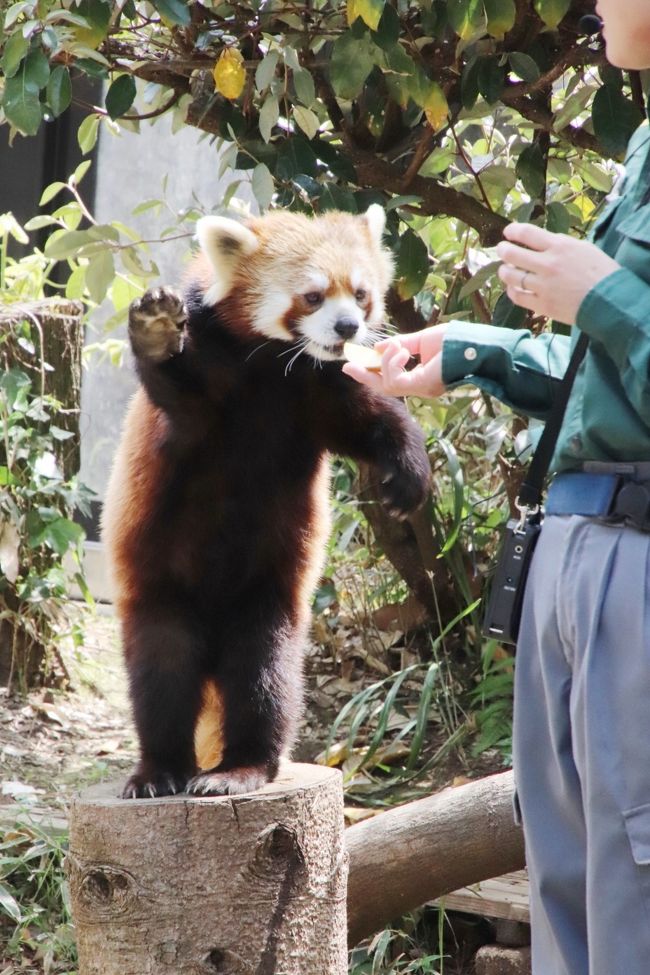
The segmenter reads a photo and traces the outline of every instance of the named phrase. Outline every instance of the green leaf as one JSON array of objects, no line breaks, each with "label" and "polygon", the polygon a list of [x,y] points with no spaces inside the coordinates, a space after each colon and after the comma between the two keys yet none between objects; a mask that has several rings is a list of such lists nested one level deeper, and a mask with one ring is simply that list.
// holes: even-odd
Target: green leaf
[{"label": "green leaf", "polygon": [[21,910],[18,903],[6,887],[0,884],[0,912],[8,916],[15,922],[20,922],[22,918]]},{"label": "green leaf", "polygon": [[568,233],[571,225],[571,217],[566,207],[562,204],[558,202],[552,202],[546,206],[546,229],[555,233]]},{"label": "green leaf", "polygon": [[87,266],[85,279],[87,289],[92,300],[99,304],[103,301],[109,288],[115,278],[115,270],[113,256],[110,250],[105,249],[92,258]]},{"label": "green leaf", "polygon": [[262,92],[270,85],[274,77],[279,59],[279,53],[274,50],[268,52],[258,65],[255,74],[255,83],[258,91]]},{"label": "green leaf", "polygon": [[275,189],[274,181],[270,171],[265,164],[261,163],[254,168],[252,176],[252,189],[259,206],[262,211],[267,209],[272,200]]},{"label": "green leaf", "polygon": [[39,202],[39,206],[43,206],[50,202],[62,189],[66,188],[66,184],[60,181],[55,181],[47,186],[43,192]]},{"label": "green leaf", "polygon": [[514,0],[484,0],[485,12],[487,20],[487,30],[489,34],[496,38],[501,40],[508,31],[514,26],[516,18],[516,6]]},{"label": "green leaf", "polygon": [[180,26],[188,26],[191,21],[190,11],[186,3],[181,0],[153,0],[153,5],[164,18],[169,21]]},{"label": "green leaf", "polygon": [[316,99],[316,93],[314,81],[309,71],[302,69],[299,71],[294,71],[293,77],[294,85],[297,97],[307,108],[311,108]]},{"label": "green leaf", "polygon": [[520,328],[525,324],[527,316],[526,309],[516,306],[511,300],[505,292],[499,298],[496,303],[492,318],[492,324],[498,326],[516,329]]},{"label": "green leaf", "polygon": [[77,254],[81,248],[89,243],[93,240],[88,231],[79,231],[75,230],[69,231],[65,230],[56,232],[48,239],[44,249],[45,256],[57,260],[63,259]]},{"label": "green leaf", "polygon": [[317,115],[309,109],[301,105],[294,105],[293,110],[294,119],[310,141],[315,136],[320,128],[320,122]]},{"label": "green leaf", "polygon": [[472,57],[464,66],[461,78],[461,100],[464,108],[469,109],[473,107],[479,95],[478,80],[478,74],[480,63],[480,59],[476,57]]},{"label": "green leaf", "polygon": [[466,42],[485,29],[485,15],[483,0],[447,0],[447,14],[450,25],[462,40]]},{"label": "green leaf", "polygon": [[535,0],[534,6],[537,12],[546,25],[553,29],[557,27],[568,11],[571,4],[571,0]]},{"label": "green leaf", "polygon": [[340,97],[346,99],[354,99],[359,95],[368,76],[374,67],[378,50],[367,33],[362,39],[357,39],[350,29],[336,40],[333,46],[330,64],[330,79],[335,92]]},{"label": "green leaf", "polygon": [[527,146],[520,152],[516,165],[516,172],[530,196],[536,198],[544,196],[546,184],[545,161],[544,156],[538,144],[534,143]]},{"label": "green leaf", "polygon": [[20,132],[24,135],[34,135],[38,131],[42,118],[42,108],[39,98],[38,88],[28,83],[25,78],[25,61],[22,68],[14,77],[6,79],[2,104],[7,120]]},{"label": "green leaf", "polygon": [[92,150],[96,144],[98,133],[100,119],[100,115],[89,115],[84,120],[79,127],[77,135],[78,144],[84,154],[86,154]]},{"label": "green leaf", "polygon": [[62,65],[58,65],[51,73],[47,86],[47,101],[55,117],[59,116],[67,109],[71,102],[72,96],[72,87],[68,68]]},{"label": "green leaf", "polygon": [[422,239],[412,230],[408,229],[400,238],[397,249],[396,270],[396,286],[402,301],[412,297],[421,290],[426,280],[429,269],[429,261],[428,250]]},{"label": "green leaf", "polygon": [[57,518],[47,524],[39,535],[31,542],[34,546],[44,543],[60,556],[65,555],[69,549],[83,538],[83,530],[81,526],[65,518]]},{"label": "green leaf", "polygon": [[126,114],[131,107],[136,97],[136,85],[135,80],[132,75],[124,74],[118,77],[110,86],[106,94],[105,101],[106,108],[110,117],[114,119],[118,118]]},{"label": "green leaf", "polygon": [[261,135],[265,142],[269,142],[271,137],[272,131],[279,118],[279,104],[276,95],[269,94],[266,98],[259,114],[259,130]]},{"label": "green leaf", "polygon": [[511,69],[514,73],[525,82],[532,83],[536,81],[540,76],[540,71],[538,66],[532,57],[522,52],[513,52],[508,55]]},{"label": "green leaf", "polygon": [[592,116],[594,132],[598,140],[606,151],[615,156],[621,156],[624,152],[631,135],[643,119],[640,110],[615,87],[608,85],[603,85],[596,93],[592,107]]},{"label": "green leaf", "polygon": [[499,59],[495,56],[480,58],[478,63],[477,84],[479,91],[489,105],[496,103],[501,95],[505,82],[505,67],[500,64]]},{"label": "green leaf", "polygon": [[47,58],[41,49],[38,48],[31,51],[25,59],[23,63],[24,79],[25,84],[38,90],[45,88],[48,82],[50,75],[50,66]]},{"label": "green leaf", "polygon": [[9,37],[5,45],[4,51],[0,62],[5,78],[10,78],[16,73],[29,47],[29,42],[28,38],[24,37],[21,31],[18,31]]},{"label": "green leaf", "polygon": [[285,181],[289,181],[298,174],[305,174],[315,177],[317,173],[317,159],[308,141],[301,135],[296,135],[283,143],[279,152],[275,172],[276,178]]}]

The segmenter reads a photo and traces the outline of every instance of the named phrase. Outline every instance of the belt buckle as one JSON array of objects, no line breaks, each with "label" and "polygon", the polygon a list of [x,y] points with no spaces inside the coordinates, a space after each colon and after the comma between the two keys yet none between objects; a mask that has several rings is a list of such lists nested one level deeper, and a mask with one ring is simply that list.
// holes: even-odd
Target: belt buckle
[{"label": "belt buckle", "polygon": [[650,481],[637,481],[621,476],[621,484],[615,494],[612,505],[612,514],[625,524],[644,532],[650,532]]}]

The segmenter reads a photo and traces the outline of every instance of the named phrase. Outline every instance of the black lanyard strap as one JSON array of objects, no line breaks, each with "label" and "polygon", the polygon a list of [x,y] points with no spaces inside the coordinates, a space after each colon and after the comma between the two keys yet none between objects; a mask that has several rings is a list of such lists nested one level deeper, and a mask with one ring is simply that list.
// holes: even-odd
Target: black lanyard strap
[{"label": "black lanyard strap", "polygon": [[588,336],[582,332],[574,348],[565,373],[557,392],[551,411],[518,494],[517,504],[520,509],[536,509],[541,505],[543,487],[564,417],[571,390],[577,373],[585,354],[588,343]]}]

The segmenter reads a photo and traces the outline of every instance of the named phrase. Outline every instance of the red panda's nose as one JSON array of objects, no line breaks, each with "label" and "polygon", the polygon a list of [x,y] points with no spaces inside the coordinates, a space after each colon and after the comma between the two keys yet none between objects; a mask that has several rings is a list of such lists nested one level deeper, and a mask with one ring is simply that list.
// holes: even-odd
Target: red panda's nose
[{"label": "red panda's nose", "polygon": [[337,321],[334,327],[335,332],[344,339],[351,339],[357,332],[359,327],[358,322],[351,318],[344,317],[337,320]]}]

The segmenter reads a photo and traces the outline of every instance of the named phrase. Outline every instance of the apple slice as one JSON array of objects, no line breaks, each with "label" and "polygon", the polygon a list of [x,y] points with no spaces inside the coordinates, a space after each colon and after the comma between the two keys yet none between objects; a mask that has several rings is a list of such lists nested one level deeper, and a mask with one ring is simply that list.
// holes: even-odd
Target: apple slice
[{"label": "apple slice", "polygon": [[344,354],[347,361],[373,372],[381,372],[382,356],[375,349],[350,342],[345,342],[343,349]]}]

